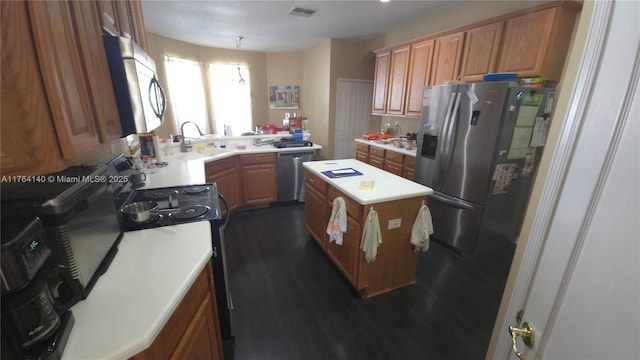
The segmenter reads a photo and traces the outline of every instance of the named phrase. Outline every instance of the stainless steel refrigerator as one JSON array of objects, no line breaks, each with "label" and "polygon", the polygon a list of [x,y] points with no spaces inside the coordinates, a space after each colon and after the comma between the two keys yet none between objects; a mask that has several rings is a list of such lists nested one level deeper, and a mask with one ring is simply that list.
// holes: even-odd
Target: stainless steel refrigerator
[{"label": "stainless steel refrigerator", "polygon": [[537,164],[540,159],[554,96],[554,89],[522,87],[510,82],[482,82],[478,83],[449,84],[425,88],[419,129],[415,173],[416,181],[435,190],[427,201],[432,217],[434,228],[433,238],[464,253],[491,250],[517,241]]}]

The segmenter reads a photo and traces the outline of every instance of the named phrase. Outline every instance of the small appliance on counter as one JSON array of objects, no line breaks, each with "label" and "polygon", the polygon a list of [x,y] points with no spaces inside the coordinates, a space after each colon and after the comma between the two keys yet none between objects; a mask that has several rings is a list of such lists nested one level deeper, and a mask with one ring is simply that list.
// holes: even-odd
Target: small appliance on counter
[{"label": "small appliance on counter", "polygon": [[4,183],[0,190],[1,195],[2,223],[8,223],[26,218],[39,217],[50,244],[51,254],[47,262],[51,265],[64,265],[69,271],[82,291],[82,298],[86,298],[100,275],[106,271],[117,251],[117,245],[122,235],[118,221],[118,214],[114,199],[115,193],[126,184],[112,163],[106,165],[94,166],[74,166],[57,173],[36,177],[43,181],[22,183]]},{"label": "small appliance on counter", "polygon": [[70,308],[82,298],[80,288],[64,265],[45,265],[53,252],[38,217],[2,222],[2,237],[1,256],[2,262],[0,268],[2,284],[2,340],[1,355],[2,359],[60,359],[74,322]]},{"label": "small appliance on counter", "polygon": [[301,138],[295,139],[297,138],[282,138],[273,142],[274,147],[279,148],[303,147],[309,147],[313,146],[313,143],[309,141],[300,139]]}]

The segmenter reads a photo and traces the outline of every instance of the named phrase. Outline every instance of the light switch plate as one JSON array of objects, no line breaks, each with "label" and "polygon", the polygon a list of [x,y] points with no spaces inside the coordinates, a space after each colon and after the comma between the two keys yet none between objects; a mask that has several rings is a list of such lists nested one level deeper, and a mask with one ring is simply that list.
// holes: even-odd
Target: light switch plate
[{"label": "light switch plate", "polygon": [[400,228],[401,226],[402,219],[400,218],[396,218],[398,219],[392,219],[388,221],[388,229],[391,229]]}]

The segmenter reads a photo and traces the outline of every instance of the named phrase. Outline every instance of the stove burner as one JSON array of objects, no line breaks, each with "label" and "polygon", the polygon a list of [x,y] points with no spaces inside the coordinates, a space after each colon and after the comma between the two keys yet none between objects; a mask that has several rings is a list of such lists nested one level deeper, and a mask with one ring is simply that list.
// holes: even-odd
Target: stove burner
[{"label": "stove burner", "polygon": [[202,216],[208,213],[210,208],[206,206],[200,205],[192,205],[194,206],[183,207],[177,212],[172,212],[169,216],[176,220],[191,220]]},{"label": "stove burner", "polygon": [[205,193],[209,191],[209,187],[205,186],[191,186],[184,189],[184,193],[190,195],[194,195],[201,194]]},{"label": "stove burner", "polygon": [[144,192],[144,198],[150,200],[159,200],[167,198],[174,195],[178,194],[178,190],[168,189],[153,189]]}]

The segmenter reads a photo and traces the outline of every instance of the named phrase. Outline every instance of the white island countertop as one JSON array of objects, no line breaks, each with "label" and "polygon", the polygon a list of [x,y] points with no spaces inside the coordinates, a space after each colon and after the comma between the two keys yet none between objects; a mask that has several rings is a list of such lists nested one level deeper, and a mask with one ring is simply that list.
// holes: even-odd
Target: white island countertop
[{"label": "white island countertop", "polygon": [[212,255],[210,222],[203,221],[130,232],[126,232],[118,247],[118,251],[108,269],[98,280],[87,298],[72,307],[75,322],[61,359],[127,359],[144,350],[150,346],[206,265]]},{"label": "white island countertop", "polygon": [[[340,160],[331,160],[304,162],[303,166],[310,171],[324,180],[337,189],[341,191],[360,204],[365,205],[429,195],[433,193],[433,189],[390,173],[354,159],[342,159]],[[342,169],[351,168],[361,173],[360,175],[345,177],[331,178],[321,173],[323,172]],[[375,182],[372,190],[365,190],[360,188],[361,181],[373,181]]]}]

